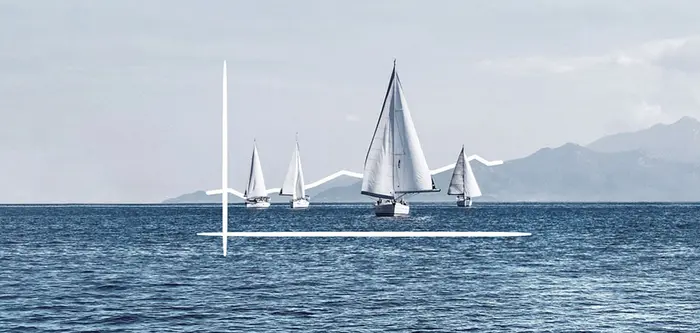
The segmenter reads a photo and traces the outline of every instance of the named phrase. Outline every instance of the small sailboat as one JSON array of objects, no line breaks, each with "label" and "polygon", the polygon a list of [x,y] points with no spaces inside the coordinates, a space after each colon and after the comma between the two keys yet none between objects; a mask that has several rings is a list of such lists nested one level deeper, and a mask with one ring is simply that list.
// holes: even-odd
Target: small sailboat
[{"label": "small sailboat", "polygon": [[409,214],[409,204],[403,199],[406,195],[425,192],[438,192],[421,147],[402,88],[396,68],[396,61],[394,65],[380,115],[365,159],[361,194],[377,198],[375,205],[375,212],[377,216],[404,216]]},{"label": "small sailboat", "polygon": [[309,204],[309,197],[306,195],[304,185],[304,180],[300,155],[299,149],[298,138],[297,138],[295,148],[283,185],[280,190],[279,195],[284,196],[291,196],[290,205],[292,209],[301,208],[308,208]]},{"label": "small sailboat", "polygon": [[463,145],[459,154],[451,179],[447,195],[457,195],[457,207],[471,207],[472,203],[472,198],[481,196],[482,194],[471,167],[469,161],[465,158],[464,147]]},{"label": "small sailboat", "polygon": [[270,198],[267,194],[263,174],[256,144],[255,143],[251,161],[251,164],[248,182],[244,195],[245,199],[245,204],[247,208],[268,208],[270,205]]}]

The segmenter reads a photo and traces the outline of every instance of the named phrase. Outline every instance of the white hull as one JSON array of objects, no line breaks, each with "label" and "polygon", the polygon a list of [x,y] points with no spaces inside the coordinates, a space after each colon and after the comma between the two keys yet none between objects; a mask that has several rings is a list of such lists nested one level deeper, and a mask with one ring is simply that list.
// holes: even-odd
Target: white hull
[{"label": "white hull", "polygon": [[293,209],[302,209],[307,208],[309,207],[309,203],[308,199],[302,198],[301,198],[294,200],[290,201],[290,207]]},{"label": "white hull", "polygon": [[375,212],[376,216],[381,217],[408,216],[409,212],[409,206],[405,203],[390,201],[383,201],[380,203],[375,204]]},{"label": "white hull", "polygon": [[246,208],[253,208],[258,209],[269,208],[270,206],[270,202],[268,201],[246,201],[245,204]]},{"label": "white hull", "polygon": [[458,198],[457,202],[457,206],[460,207],[470,207],[472,206],[472,202],[471,198]]}]

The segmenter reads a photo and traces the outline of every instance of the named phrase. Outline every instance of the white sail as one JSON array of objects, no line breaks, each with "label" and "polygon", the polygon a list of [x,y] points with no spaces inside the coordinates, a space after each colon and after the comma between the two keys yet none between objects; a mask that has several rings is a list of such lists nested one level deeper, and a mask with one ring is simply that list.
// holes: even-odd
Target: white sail
[{"label": "white sail", "polygon": [[365,161],[362,188],[362,194],[380,198],[396,198],[405,193],[412,193],[436,191],[433,180],[422,150],[410,113],[395,66],[394,67],[377,125]]},{"label": "white sail", "polygon": [[450,195],[465,195],[465,181],[466,161],[464,153],[464,147],[462,147],[457,159],[450,182],[447,194]]},{"label": "white sail", "polygon": [[280,190],[280,195],[287,196],[292,196],[293,199],[301,198],[305,197],[304,180],[299,149],[298,143],[297,141],[285,178],[282,188]]},{"label": "white sail", "polygon": [[482,195],[479,187],[469,162],[465,156],[464,147],[462,147],[455,165],[448,191],[448,195],[463,195],[467,197],[477,197]]},{"label": "white sail", "polygon": [[257,147],[255,144],[252,156],[249,177],[247,186],[246,191],[244,195],[246,198],[267,197],[265,185],[261,165],[258,154]]},{"label": "white sail", "polygon": [[297,169],[297,150],[295,149],[292,155],[288,168],[287,172],[285,176],[283,184],[280,190],[279,194],[283,196],[293,196],[295,188],[297,175],[298,174]]},{"label": "white sail", "polygon": [[392,164],[393,152],[392,150],[393,144],[391,129],[390,115],[391,101],[387,101],[391,93],[393,81],[393,72],[389,87],[369,149],[366,156],[363,173],[363,179],[361,193],[363,194],[381,198],[394,198],[393,181],[393,168]]},{"label": "white sail", "polygon": [[295,191],[293,199],[302,198],[306,196],[305,192],[304,183],[304,179],[299,148],[298,144],[297,142],[296,149],[297,173]]},{"label": "white sail", "polygon": [[471,167],[469,161],[465,160],[466,169],[465,186],[465,196],[473,198],[478,197],[482,195],[481,191]]}]

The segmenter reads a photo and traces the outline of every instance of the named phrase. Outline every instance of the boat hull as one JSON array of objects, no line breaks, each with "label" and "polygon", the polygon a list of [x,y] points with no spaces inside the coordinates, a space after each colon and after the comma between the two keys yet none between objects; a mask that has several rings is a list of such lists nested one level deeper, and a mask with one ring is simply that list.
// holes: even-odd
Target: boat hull
[{"label": "boat hull", "polygon": [[305,198],[301,198],[294,200],[290,201],[290,207],[293,209],[304,209],[309,207],[309,200]]},{"label": "boat hull", "polygon": [[399,202],[391,201],[383,201],[383,202],[375,204],[375,212],[376,216],[381,217],[390,217],[409,216],[409,208],[408,204]]},{"label": "boat hull", "polygon": [[472,199],[468,197],[466,198],[458,198],[457,202],[457,206],[460,207],[471,207],[472,205]]},{"label": "boat hull", "polygon": [[270,206],[269,198],[264,198],[266,199],[251,200],[247,200],[245,203],[246,208],[259,209],[269,208]]}]

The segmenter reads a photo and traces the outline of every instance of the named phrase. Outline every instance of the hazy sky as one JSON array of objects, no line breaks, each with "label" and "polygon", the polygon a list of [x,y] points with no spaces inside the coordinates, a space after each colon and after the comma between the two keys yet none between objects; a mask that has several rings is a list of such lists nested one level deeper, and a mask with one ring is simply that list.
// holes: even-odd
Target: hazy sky
[{"label": "hazy sky", "polygon": [[220,176],[221,65],[228,60],[229,86],[231,183],[238,189],[244,187],[253,141],[256,137],[268,187],[279,187],[292,154],[294,134],[299,131],[306,180],[312,181],[344,167],[360,172],[384,94],[395,56],[404,89],[430,168],[436,168],[455,161],[461,145],[487,159],[511,159],[525,156],[540,148],[571,142],[586,144],[606,134],[643,128],[658,122],[671,122],[685,115],[700,117],[700,1],[558,1],[374,1],[304,1],[54,1],[0,0],[0,202],[155,202],[196,190],[218,188]]}]

